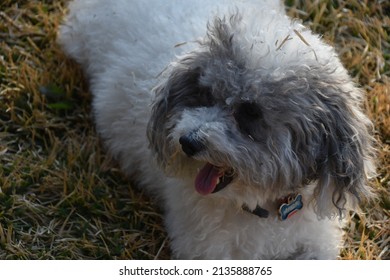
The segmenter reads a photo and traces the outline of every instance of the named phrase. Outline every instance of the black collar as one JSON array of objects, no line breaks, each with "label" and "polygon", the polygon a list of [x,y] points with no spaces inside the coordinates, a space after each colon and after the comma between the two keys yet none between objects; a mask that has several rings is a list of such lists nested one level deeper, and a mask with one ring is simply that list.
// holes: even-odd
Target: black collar
[{"label": "black collar", "polygon": [[269,211],[263,208],[261,208],[258,204],[254,210],[251,210],[245,205],[241,207],[244,211],[248,212],[257,216],[260,218],[268,218],[269,214]]},{"label": "black collar", "polygon": [[[279,200],[277,204],[277,209],[279,217],[282,221],[286,220],[298,212],[298,211],[302,209],[303,207],[302,195],[298,193],[292,193],[280,199]],[[256,207],[254,210],[250,210],[247,205],[244,204],[242,207],[243,210],[247,212],[255,215],[259,217],[260,218],[268,218],[269,214],[269,211],[263,208],[258,205]]]}]

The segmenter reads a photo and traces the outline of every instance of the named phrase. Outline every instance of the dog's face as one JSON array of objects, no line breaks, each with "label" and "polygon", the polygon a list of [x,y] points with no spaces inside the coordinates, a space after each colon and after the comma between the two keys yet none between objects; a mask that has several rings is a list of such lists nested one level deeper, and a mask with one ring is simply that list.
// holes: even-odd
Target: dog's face
[{"label": "dog's face", "polygon": [[222,195],[231,187],[236,195],[249,196],[255,192],[272,199],[291,193],[311,182],[317,184],[315,196],[320,213],[328,215],[331,210],[344,208],[346,192],[355,195],[368,192],[365,184],[371,153],[371,138],[367,129],[369,122],[358,107],[361,93],[354,87],[344,69],[328,47],[331,65],[324,65],[318,62],[314,54],[311,60],[271,67],[261,64],[262,57],[255,68],[247,51],[243,50],[235,30],[241,19],[235,18],[233,23],[217,19],[209,31],[208,37],[197,50],[184,56],[167,70],[161,83],[156,88],[156,99],[148,129],[148,135],[152,149],[163,169],[176,176],[189,177],[194,181],[194,187],[201,195],[210,195],[217,192]]}]

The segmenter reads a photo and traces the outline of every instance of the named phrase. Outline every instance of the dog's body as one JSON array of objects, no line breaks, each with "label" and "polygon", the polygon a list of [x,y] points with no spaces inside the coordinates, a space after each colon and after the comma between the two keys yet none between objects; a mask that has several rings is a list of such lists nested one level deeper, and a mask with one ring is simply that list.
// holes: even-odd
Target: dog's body
[{"label": "dog's body", "polygon": [[[337,217],[357,197],[370,195],[365,178],[373,172],[372,155],[372,140],[368,132],[370,123],[360,110],[362,94],[353,84],[333,49],[298,23],[287,18],[281,4],[276,1],[248,0],[188,1],[78,0],[70,4],[70,13],[60,32],[60,42],[67,54],[83,65],[94,97],[93,104],[97,127],[109,150],[128,175],[137,175],[138,185],[160,196],[164,204],[165,218],[174,256],[180,258],[227,259],[329,259],[336,258],[341,244],[341,222]],[[284,204],[287,213],[277,211]],[[282,216],[296,213],[283,221]]]}]

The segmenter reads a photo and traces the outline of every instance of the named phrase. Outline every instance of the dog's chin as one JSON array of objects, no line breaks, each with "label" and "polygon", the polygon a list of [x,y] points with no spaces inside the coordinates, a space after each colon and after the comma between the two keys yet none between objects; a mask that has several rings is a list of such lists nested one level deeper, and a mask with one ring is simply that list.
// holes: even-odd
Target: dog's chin
[{"label": "dog's chin", "polygon": [[232,168],[221,167],[214,165],[210,163],[206,163],[198,172],[195,179],[195,188],[198,193],[202,195],[207,195],[218,192],[227,187],[232,183],[235,177],[234,172]]}]

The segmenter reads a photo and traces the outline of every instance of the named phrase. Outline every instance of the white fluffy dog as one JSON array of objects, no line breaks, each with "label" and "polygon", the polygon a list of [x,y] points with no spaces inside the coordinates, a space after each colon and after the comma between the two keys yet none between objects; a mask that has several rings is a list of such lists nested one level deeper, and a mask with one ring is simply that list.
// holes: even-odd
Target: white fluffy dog
[{"label": "white fluffy dog", "polygon": [[342,234],[341,219],[358,198],[371,196],[366,180],[374,172],[371,124],[360,108],[363,94],[353,83],[332,48],[298,22],[288,18],[280,2],[267,0],[171,0],[167,1],[153,0],[76,0],[69,5],[70,12],[60,30],[59,41],[66,53],[82,65],[90,84],[97,129],[111,154],[120,162],[125,173],[136,176],[138,185],[159,196],[164,206],[166,227],[171,241],[172,254],[177,258],[228,259],[333,259],[338,256]]}]

